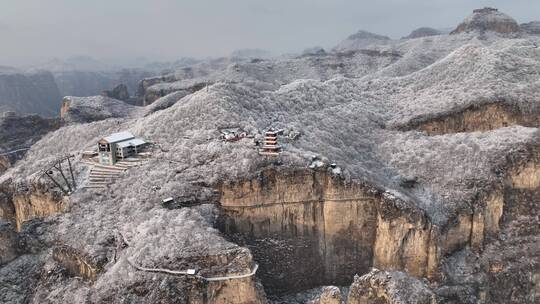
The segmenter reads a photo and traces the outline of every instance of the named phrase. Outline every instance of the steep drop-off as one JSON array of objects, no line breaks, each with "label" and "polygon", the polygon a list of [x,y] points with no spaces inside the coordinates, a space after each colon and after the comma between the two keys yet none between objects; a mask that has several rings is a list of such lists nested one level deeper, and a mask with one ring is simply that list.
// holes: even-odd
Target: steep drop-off
[{"label": "steep drop-off", "polygon": [[439,268],[440,259],[466,247],[476,252],[481,252],[486,242],[497,235],[504,220],[509,220],[533,208],[538,189],[539,178],[538,159],[533,157],[525,163],[517,162],[511,166],[502,185],[494,185],[494,190],[478,197],[468,209],[464,209],[443,226],[434,225],[424,213],[412,206],[398,200],[388,192],[382,193],[374,189],[344,180],[325,171],[311,171],[307,170],[283,172],[272,170],[264,170],[255,178],[223,183],[221,187],[221,199],[222,217],[220,223],[221,229],[236,242],[251,249],[256,259],[261,265],[260,276],[265,287],[269,293],[279,294],[328,284],[349,285],[354,275],[367,273],[371,267],[388,270],[401,270],[419,278],[426,277],[438,281],[445,277]]},{"label": "steep drop-off", "polygon": [[405,269],[417,276],[428,276],[435,270],[437,262],[436,232],[425,216],[417,210],[402,211],[376,191],[355,183],[346,182],[325,172],[304,171],[284,174],[272,170],[262,172],[258,178],[223,184],[221,202],[223,212],[222,229],[239,243],[244,242],[254,253],[256,260],[261,263],[261,277],[266,288],[272,293],[291,291],[332,283],[349,284],[356,273],[366,273],[372,265],[384,268]]}]

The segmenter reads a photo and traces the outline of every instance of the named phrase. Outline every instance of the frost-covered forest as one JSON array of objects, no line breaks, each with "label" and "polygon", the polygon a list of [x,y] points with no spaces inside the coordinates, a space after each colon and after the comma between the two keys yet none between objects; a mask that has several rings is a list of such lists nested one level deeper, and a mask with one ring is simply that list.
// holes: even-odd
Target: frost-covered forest
[{"label": "frost-covered forest", "polygon": [[[474,31],[398,40],[362,33],[352,36],[333,51],[307,54],[292,58],[274,58],[213,67],[200,63],[193,66],[190,75],[180,71],[171,75],[168,81],[160,81],[147,89],[168,94],[145,107],[135,107],[105,97],[71,98],[65,126],[49,134],[32,146],[26,157],[0,177],[0,181],[28,182],[36,177],[36,173],[60,155],[71,152],[76,155],[75,171],[79,184],[84,185],[88,172],[87,165],[80,162],[80,152],[94,148],[99,139],[114,132],[126,130],[159,146],[141,166],[127,170],[114,184],[104,191],[79,189],[69,197],[68,213],[49,216],[40,235],[44,242],[66,243],[96,260],[103,259],[111,263],[91,288],[78,279],[64,280],[61,295],[51,296],[54,300],[71,299],[78,301],[88,296],[97,299],[148,278],[137,276],[125,256],[142,266],[171,268],[196,267],[193,263],[182,262],[190,257],[244,250],[227,240],[212,226],[218,212],[213,205],[216,194],[214,188],[221,182],[255,175],[266,167],[307,169],[315,155],[326,164],[334,163],[343,170],[340,174],[348,180],[361,182],[397,197],[425,213],[434,224],[445,226],[459,210],[467,209],[477,196],[490,190],[491,185],[501,177],[498,173],[516,153],[540,144],[540,133],[537,127],[512,125],[485,132],[456,132],[433,136],[415,129],[405,131],[400,128],[416,120],[427,120],[494,103],[504,105],[531,117],[540,116],[540,37],[523,33],[508,35],[489,31],[480,33]],[[279,160],[259,156],[253,140],[260,139],[268,128],[283,129],[278,141],[284,148]],[[209,204],[187,209],[166,210],[159,204],[165,197],[194,197]],[[106,244],[120,233],[131,243],[117,263],[112,263]],[[254,136],[231,143],[220,139],[221,129],[239,128]],[[402,180],[413,177],[418,185],[412,188],[403,186]],[[187,90],[197,84],[206,84],[193,94]],[[299,137],[287,136],[299,131]],[[204,270],[212,275],[213,268]]]}]

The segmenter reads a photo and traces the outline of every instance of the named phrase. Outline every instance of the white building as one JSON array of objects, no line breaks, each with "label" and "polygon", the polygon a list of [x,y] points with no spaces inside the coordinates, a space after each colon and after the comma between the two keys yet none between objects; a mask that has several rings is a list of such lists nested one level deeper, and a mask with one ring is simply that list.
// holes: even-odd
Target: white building
[{"label": "white building", "polygon": [[147,142],[140,138],[135,138],[135,136],[129,132],[124,131],[124,132],[115,133],[103,138],[98,141],[99,162],[104,165],[114,165],[119,159],[123,159],[135,155],[145,148]]}]

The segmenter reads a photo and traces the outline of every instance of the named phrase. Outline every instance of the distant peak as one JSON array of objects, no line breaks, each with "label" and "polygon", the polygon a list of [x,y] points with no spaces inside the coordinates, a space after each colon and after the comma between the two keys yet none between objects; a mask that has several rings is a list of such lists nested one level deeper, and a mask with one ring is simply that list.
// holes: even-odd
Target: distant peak
[{"label": "distant peak", "polygon": [[375,45],[383,45],[388,44],[392,41],[389,37],[376,34],[367,31],[361,30],[356,33],[350,36],[339,44],[332,50],[340,52],[362,49],[368,48]]},{"label": "distant peak", "polygon": [[375,39],[386,40],[390,40],[390,38],[386,36],[380,35],[370,32],[362,30],[359,30],[358,32],[348,37],[349,40],[364,39]]},{"label": "distant peak", "polygon": [[402,38],[407,39],[411,39],[424,37],[440,35],[442,34],[442,31],[428,27],[421,27],[411,32],[408,36]]},{"label": "distant peak", "polygon": [[531,35],[540,35],[540,21],[534,21],[526,23],[520,25],[521,29],[525,32]]},{"label": "distant peak", "polygon": [[470,32],[485,32],[490,31],[505,34],[519,32],[520,28],[517,22],[511,17],[501,12],[494,8],[488,7],[480,9],[475,9],[472,14],[463,21],[451,34],[456,34]]}]

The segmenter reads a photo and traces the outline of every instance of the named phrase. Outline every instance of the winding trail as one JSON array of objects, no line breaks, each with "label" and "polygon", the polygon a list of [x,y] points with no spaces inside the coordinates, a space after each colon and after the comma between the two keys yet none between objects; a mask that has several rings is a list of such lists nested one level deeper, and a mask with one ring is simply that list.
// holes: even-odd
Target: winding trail
[{"label": "winding trail", "polygon": [[[209,282],[216,281],[222,281],[234,279],[240,279],[250,277],[256,274],[259,266],[256,262],[252,269],[249,273],[245,274],[224,276],[216,277],[205,277],[189,271],[187,270],[173,270],[162,268],[148,268],[140,266],[136,264],[128,258],[126,258],[129,265],[140,271],[159,273],[169,274],[174,275],[183,275],[192,276]],[[118,231],[118,232],[122,238],[122,240],[129,248],[129,243],[124,234]]]},{"label": "winding trail", "polygon": [[176,275],[188,275],[196,277],[209,282],[214,281],[222,281],[234,279],[240,279],[250,277],[256,274],[259,266],[258,264],[255,264],[251,271],[247,274],[235,275],[224,276],[218,277],[205,277],[195,274],[191,273],[188,271],[177,271],[168,269],[160,268],[147,268],[139,266],[134,263],[128,258],[127,259],[128,263],[137,270],[142,271],[149,272],[162,273]]}]

